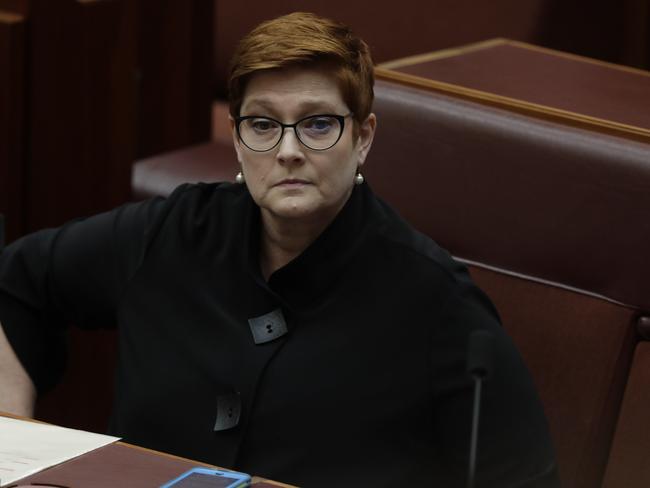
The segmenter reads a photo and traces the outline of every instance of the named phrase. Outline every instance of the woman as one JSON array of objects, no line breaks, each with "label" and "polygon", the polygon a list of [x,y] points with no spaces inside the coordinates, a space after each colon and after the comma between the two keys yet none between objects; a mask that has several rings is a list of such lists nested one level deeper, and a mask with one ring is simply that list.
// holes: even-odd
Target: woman
[{"label": "woman", "polygon": [[264,23],[243,39],[233,59],[230,86],[233,140],[241,167],[236,184],[202,184],[181,186],[171,197],[127,205],[108,213],[28,236],[9,247],[0,257],[0,320],[18,360],[5,340],[5,371],[11,366],[17,408],[29,412],[34,389],[43,390],[56,380],[59,361],[53,342],[67,321],[84,328],[119,325],[120,345],[116,395],[110,432],[136,444],[304,486],[459,486],[464,483],[471,424],[472,384],[465,370],[466,341],[471,330],[489,330],[495,337],[495,375],[484,388],[477,486],[556,486],[553,456],[542,409],[524,365],[500,326],[492,303],[472,284],[465,269],[432,241],[415,231],[372,193],[361,172],[373,140],[377,120],[371,112],[373,72],[367,45],[341,24],[299,12]]}]

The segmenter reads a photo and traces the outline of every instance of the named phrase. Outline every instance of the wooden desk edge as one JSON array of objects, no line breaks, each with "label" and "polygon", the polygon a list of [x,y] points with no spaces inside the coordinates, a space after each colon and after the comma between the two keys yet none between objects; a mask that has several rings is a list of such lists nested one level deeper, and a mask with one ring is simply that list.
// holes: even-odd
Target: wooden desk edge
[{"label": "wooden desk edge", "polygon": [[452,84],[429,79],[396,71],[382,67],[377,67],[375,71],[376,79],[395,82],[409,86],[427,89],[431,91],[453,96],[485,105],[502,108],[522,114],[589,130],[634,140],[639,142],[650,143],[650,130],[635,126],[624,124],[538,104]]},{"label": "wooden desk edge", "polygon": [[[206,467],[227,471],[233,471],[233,470],[214,465],[167,453],[131,444],[121,441],[117,441],[116,443],[132,449],[140,450],[152,454],[186,462],[192,463]],[[252,475],[253,483],[262,482],[274,485],[274,486],[290,488],[297,488],[293,485],[290,485]]]},{"label": "wooden desk edge", "polygon": [[513,40],[505,38],[493,38],[487,40],[425,53],[418,54],[377,64],[377,68],[392,70],[412,65],[470,53],[476,51],[502,45],[509,45],[519,47],[560,57],[622,71],[650,77],[650,71],[591,58],[575,54],[544,47],[520,41]]},{"label": "wooden desk edge", "polygon": [[[139,450],[156,455],[186,462],[206,467],[228,471],[233,471],[229,469],[207,463],[198,461],[151,449],[135,445],[122,441],[116,441],[114,444],[122,445],[128,448]],[[263,482],[275,486],[287,488],[298,488],[293,485],[286,484],[256,476],[252,476],[253,485]],[[39,420],[10,413],[8,412],[0,411],[0,416],[26,421],[44,424],[48,423]],[[69,460],[65,462],[72,461],[73,460]]]}]

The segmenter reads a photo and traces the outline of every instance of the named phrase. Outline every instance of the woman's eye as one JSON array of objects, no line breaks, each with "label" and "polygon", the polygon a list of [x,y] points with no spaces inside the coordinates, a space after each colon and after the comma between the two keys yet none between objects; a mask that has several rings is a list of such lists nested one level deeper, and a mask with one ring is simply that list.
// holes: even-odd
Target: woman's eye
[{"label": "woman's eye", "polygon": [[250,124],[251,124],[252,128],[256,130],[257,131],[262,132],[270,130],[274,128],[275,128],[275,124],[271,121],[266,119],[253,119]]},{"label": "woman's eye", "polygon": [[317,117],[305,121],[304,128],[310,131],[321,132],[326,132],[332,129],[334,123],[332,117]]}]

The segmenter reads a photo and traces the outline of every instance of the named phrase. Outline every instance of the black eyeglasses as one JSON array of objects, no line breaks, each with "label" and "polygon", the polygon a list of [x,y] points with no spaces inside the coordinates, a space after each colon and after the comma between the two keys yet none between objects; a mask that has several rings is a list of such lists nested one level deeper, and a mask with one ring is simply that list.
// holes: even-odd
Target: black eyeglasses
[{"label": "black eyeglasses", "polygon": [[236,128],[239,139],[250,149],[257,152],[266,152],[276,147],[282,139],[286,128],[292,128],[298,140],[307,148],[317,151],[327,150],[335,145],[341,138],[345,125],[345,119],[353,114],[349,113],[345,115],[319,114],[305,117],[292,124],[285,124],[273,118],[252,115],[236,117]]}]

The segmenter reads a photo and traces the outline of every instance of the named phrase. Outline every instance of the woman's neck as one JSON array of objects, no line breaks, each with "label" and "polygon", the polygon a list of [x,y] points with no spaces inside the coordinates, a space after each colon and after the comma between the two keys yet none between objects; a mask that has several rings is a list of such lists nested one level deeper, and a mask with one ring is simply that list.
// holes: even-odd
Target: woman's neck
[{"label": "woman's neck", "polygon": [[287,264],[303,252],[310,244],[314,242],[334,218],[325,221],[311,218],[307,221],[292,219],[280,219],[272,216],[262,211],[262,221],[260,255],[260,265],[263,277],[268,280],[271,274]]}]

